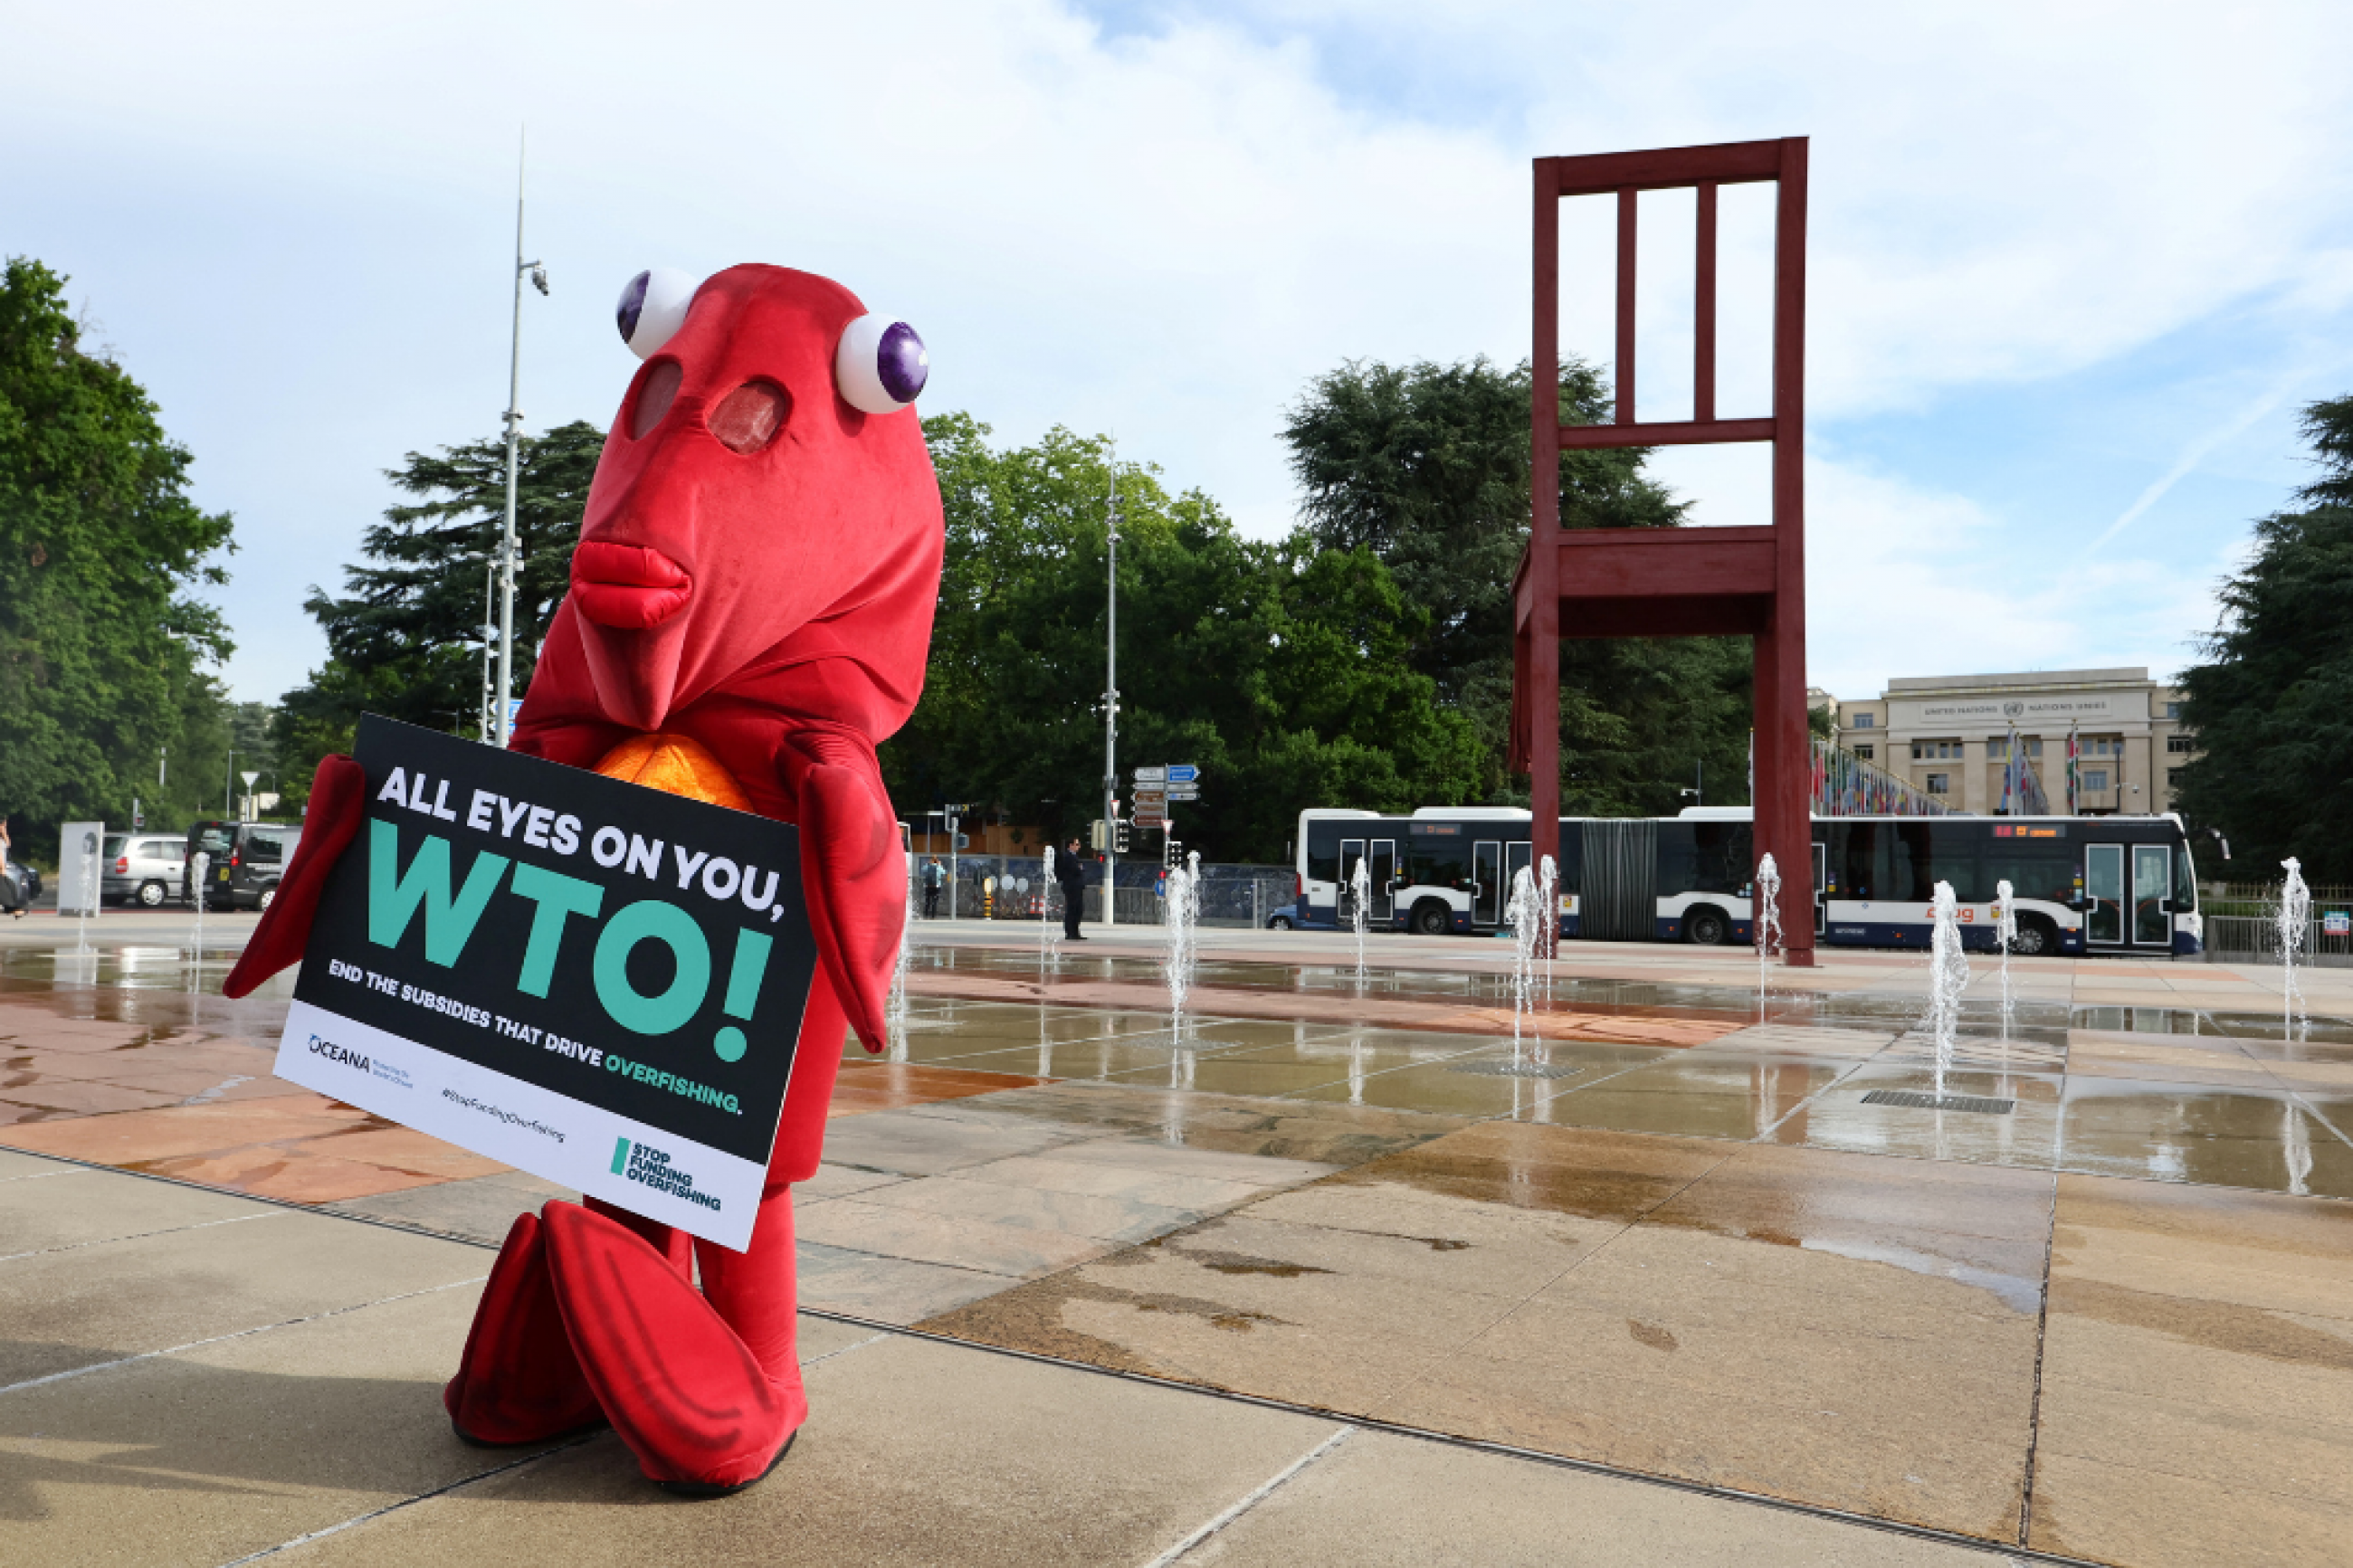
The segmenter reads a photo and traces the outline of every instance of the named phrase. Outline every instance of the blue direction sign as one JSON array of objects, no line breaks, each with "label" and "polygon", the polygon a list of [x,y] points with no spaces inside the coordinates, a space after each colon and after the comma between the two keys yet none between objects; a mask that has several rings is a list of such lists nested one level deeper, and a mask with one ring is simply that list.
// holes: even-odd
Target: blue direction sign
[{"label": "blue direction sign", "polygon": [[1198,780],[1199,769],[1194,764],[1171,764],[1166,769],[1166,780],[1172,784],[1195,783]]}]

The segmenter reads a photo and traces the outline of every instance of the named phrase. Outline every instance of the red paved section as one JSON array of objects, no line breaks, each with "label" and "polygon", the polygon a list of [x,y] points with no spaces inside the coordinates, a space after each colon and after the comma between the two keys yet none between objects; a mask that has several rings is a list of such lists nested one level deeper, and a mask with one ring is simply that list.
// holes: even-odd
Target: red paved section
[{"label": "red paved section", "polygon": [[[1379,1028],[1511,1036],[1515,1025],[1511,1008],[1439,1002],[1276,991],[1197,987],[1187,994],[1187,1012],[1202,1016],[1288,1022],[1347,1023]],[[1520,1015],[1518,1031],[1539,1038],[1685,1047],[1707,1043],[1755,1021],[1702,1016],[1697,1009],[1646,1008],[1640,1014],[1578,1007],[1564,1002],[1552,1009]],[[1154,1013],[1167,1010],[1167,993],[1155,984],[1111,981],[1040,982],[965,972],[911,972],[907,987],[912,994],[979,1001],[1053,1005]]]},{"label": "red paved section", "polygon": [[[0,1145],[174,1178],[273,1199],[321,1205],[498,1173],[511,1168],[272,1077],[276,1043],[168,1023],[59,1016],[57,994],[0,997]],[[844,1061],[828,1115],[854,1115],[1034,1085],[1044,1079],[916,1065]],[[158,1012],[180,999],[154,997]]]}]

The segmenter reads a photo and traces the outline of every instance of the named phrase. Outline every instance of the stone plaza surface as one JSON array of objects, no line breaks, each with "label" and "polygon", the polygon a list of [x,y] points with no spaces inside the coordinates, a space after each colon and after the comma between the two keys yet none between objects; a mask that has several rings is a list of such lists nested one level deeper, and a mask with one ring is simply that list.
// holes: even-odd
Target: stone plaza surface
[{"label": "stone plaza surface", "polygon": [[2010,1101],[2005,1115],[1867,1105],[1865,1092],[1935,1087],[1919,958],[1849,952],[1765,977],[1746,952],[1571,943],[1515,1042],[1501,943],[1377,938],[1362,978],[1345,937],[1206,931],[1196,1011],[1173,1026],[1156,989],[1153,932],[1097,931],[1045,970],[1029,933],[976,922],[923,925],[902,1033],[881,1061],[848,1042],[823,1170],[797,1194],[811,1426],[774,1478],[733,1500],[686,1505],[653,1490],[609,1433],[524,1451],[465,1448],[437,1399],[506,1225],[560,1189],[270,1078],[287,984],[236,1004],[210,990],[251,921],[208,920],[205,963],[191,964],[185,916],[105,916],[80,954],[70,921],[22,921],[0,944],[0,1563],[491,1562],[1940,1563],[2339,1563],[2353,1547],[2353,971],[2309,974],[2310,1027],[2282,1028],[2275,969],[2108,961],[2014,961],[2007,1008],[1993,963],[1978,960],[1947,1091]]}]

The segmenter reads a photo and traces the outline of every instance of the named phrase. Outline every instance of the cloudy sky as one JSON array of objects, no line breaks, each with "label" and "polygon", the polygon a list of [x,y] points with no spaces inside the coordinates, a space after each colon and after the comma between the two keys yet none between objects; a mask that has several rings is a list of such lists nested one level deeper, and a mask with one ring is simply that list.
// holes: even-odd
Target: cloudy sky
[{"label": "cloudy sky", "polygon": [[[1806,5],[1267,4],[541,5],[40,6],[12,0],[0,249],[49,262],[194,453],[200,500],[237,513],[241,547],[223,600],[240,647],[225,673],[240,698],[275,699],[323,653],[300,603],[311,584],[336,584],[404,452],[494,435],[504,401],[517,128],[531,133],[531,253],[548,263],[555,294],[526,299],[524,403],[531,426],[609,417],[633,366],[612,329],[613,297],[636,269],[770,261],[827,273],[921,329],[933,352],[932,410],[965,407],[1015,441],[1058,424],[1106,432],[1263,534],[1288,527],[1294,500],[1277,430],[1304,382],[1344,360],[1525,356],[1530,157],[1798,134],[1812,138],[1810,469],[1811,679],[1850,696],[1902,675],[2185,662],[2255,518],[2309,476],[2295,431],[2301,404],[2353,390],[2353,97],[2341,89],[2353,9],[2330,5]],[[1644,197],[1643,417],[1687,417],[1689,195]],[[1725,414],[1762,403],[1765,210],[1725,198]],[[1609,362],[1607,216],[1568,204],[1563,319],[1568,346]],[[1702,522],[1762,520],[1761,448],[1662,459]]]}]

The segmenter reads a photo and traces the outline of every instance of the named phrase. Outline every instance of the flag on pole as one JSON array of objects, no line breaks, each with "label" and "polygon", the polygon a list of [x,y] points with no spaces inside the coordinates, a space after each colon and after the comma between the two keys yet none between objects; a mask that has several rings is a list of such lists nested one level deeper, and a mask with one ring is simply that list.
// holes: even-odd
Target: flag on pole
[{"label": "flag on pole", "polygon": [[2065,784],[2066,792],[2067,816],[2079,815],[2079,746],[2076,726],[2072,721],[2067,740]]}]

